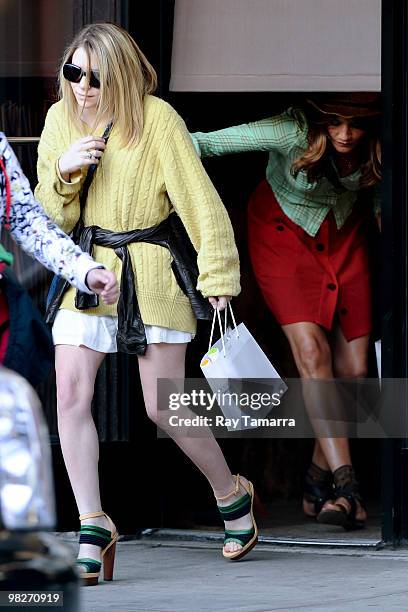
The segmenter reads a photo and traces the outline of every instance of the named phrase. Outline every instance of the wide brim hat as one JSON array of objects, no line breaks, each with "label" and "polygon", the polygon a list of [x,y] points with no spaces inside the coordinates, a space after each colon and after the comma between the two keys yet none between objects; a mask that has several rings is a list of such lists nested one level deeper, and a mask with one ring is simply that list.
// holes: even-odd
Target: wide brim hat
[{"label": "wide brim hat", "polygon": [[356,92],[346,93],[326,93],[309,96],[306,102],[321,113],[329,115],[337,115],[346,119],[357,117],[374,117],[380,115],[381,111],[381,97],[379,93],[375,92]]}]

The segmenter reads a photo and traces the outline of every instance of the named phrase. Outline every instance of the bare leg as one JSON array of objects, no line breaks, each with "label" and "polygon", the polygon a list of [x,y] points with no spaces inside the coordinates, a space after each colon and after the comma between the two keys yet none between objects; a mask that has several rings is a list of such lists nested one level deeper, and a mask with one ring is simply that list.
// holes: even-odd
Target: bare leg
[{"label": "bare leg", "polygon": [[[217,498],[225,496],[234,489],[235,482],[221,450],[210,429],[202,430],[201,437],[190,437],[184,436],[175,428],[168,426],[168,415],[159,410],[157,404],[157,378],[184,379],[185,373],[185,360],[186,344],[169,344],[161,343],[149,345],[145,356],[139,358],[139,367],[145,403],[148,416],[171,436],[183,451],[200,470],[208,480]],[[249,529],[252,525],[252,520],[248,514],[240,519],[226,522],[226,526],[231,529]],[[225,550],[231,552],[242,548],[238,543],[232,542],[225,545]],[[217,502],[221,505],[230,505],[236,498],[231,496],[226,503]],[[242,488],[238,498],[245,492]]]},{"label": "bare leg", "polygon": [[367,362],[369,339],[369,335],[363,336],[348,342],[345,338],[340,326],[338,325],[334,328],[332,344],[333,360],[333,365],[334,375],[338,378],[346,379],[365,378],[367,375]]},{"label": "bare leg", "polygon": [[[312,323],[298,323],[282,327],[288,339],[301,377],[308,378],[330,379],[335,377],[350,378],[362,377],[366,375],[368,338],[367,336],[347,342],[339,326],[335,327],[331,348],[326,336],[319,326]],[[348,438],[320,438],[318,442],[321,450],[332,472],[336,471],[339,467],[352,464],[349,447]],[[364,509],[359,505],[356,516],[358,520],[365,520],[366,516]],[[319,461],[319,452],[315,446],[315,456]],[[331,507],[329,501],[327,507]],[[346,502],[345,506],[349,507]]]},{"label": "bare leg", "polygon": [[[367,360],[369,339],[369,335],[364,336],[353,340],[349,342],[345,338],[340,326],[336,325],[333,334],[332,342],[333,364],[334,373],[337,378],[344,379],[350,379],[365,378],[367,375]],[[367,517],[366,512],[359,503],[356,515],[357,519],[365,521]],[[339,498],[336,502],[340,502],[349,512],[350,506],[349,502],[344,498]],[[324,506],[333,509],[333,505],[329,503]]]},{"label": "bare leg", "polygon": [[313,463],[321,468],[321,469],[325,470],[329,470],[330,468],[322,449],[320,443],[319,439],[316,439],[315,441],[313,453],[312,458]]},{"label": "bare leg", "polygon": [[[91,414],[91,403],[94,390],[94,384],[97,371],[103,360],[105,355],[83,346],[56,345],[57,410],[58,414],[58,427],[62,452],[70,481],[78,508],[80,514],[101,510],[98,470],[99,448],[97,433]],[[81,544],[79,553],[79,557],[88,557],[99,560],[101,548],[87,544]],[[90,523],[107,528],[107,522],[104,516],[83,521],[83,524]]]},{"label": "bare leg", "polygon": [[[332,367],[332,352],[324,331],[316,323],[302,322],[283,326],[283,330],[289,341],[295,361],[301,377],[307,379],[333,379],[334,375]],[[317,464],[324,470],[328,466],[333,472],[342,465],[351,464],[349,445],[347,438],[319,438],[318,445],[315,445],[314,456],[317,460]],[[306,406],[309,410],[313,411],[314,406]],[[307,405],[307,397],[304,401]]]}]

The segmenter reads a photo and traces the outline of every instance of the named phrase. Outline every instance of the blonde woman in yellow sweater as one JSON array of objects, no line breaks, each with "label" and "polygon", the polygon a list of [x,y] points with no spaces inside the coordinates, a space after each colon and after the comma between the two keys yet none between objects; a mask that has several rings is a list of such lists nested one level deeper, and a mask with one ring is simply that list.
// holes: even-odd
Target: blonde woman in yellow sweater
[{"label": "blonde woman in yellow sweater", "polygon": [[[91,403],[96,373],[106,354],[121,349],[138,355],[141,380],[147,413],[154,422],[166,429],[157,407],[157,378],[184,379],[186,346],[195,333],[196,321],[190,301],[180,288],[171,267],[174,254],[160,243],[160,234],[156,242],[140,230],[165,226],[178,213],[197,252],[199,273],[197,288],[213,307],[224,309],[231,297],[239,294],[239,260],[228,216],[196,153],[184,123],[171,106],[152,95],[156,87],[156,73],[134,41],[123,29],[111,24],[94,24],[83,28],[66,51],[60,70],[60,99],[48,112],[38,151],[38,185],[35,193],[51,217],[67,232],[73,229],[80,215],[79,197],[89,165],[97,164],[97,171],[89,190],[84,211],[84,246],[92,244],[94,257],[121,277],[122,298],[118,306],[92,305],[85,310],[76,310],[73,291],[67,290],[53,325],[56,356],[58,423],[62,451],[79,511],[81,523],[79,561],[85,585],[97,583],[103,559],[105,579],[111,579],[117,535],[116,528],[101,506],[98,476],[98,438],[91,414]],[[184,437],[168,427],[168,433],[209,480],[226,527],[223,555],[231,559],[242,558],[257,542],[257,530],[253,516],[253,486],[247,479],[232,476],[217,442],[209,431],[199,438]],[[101,136],[106,125],[113,124],[107,145]]]}]

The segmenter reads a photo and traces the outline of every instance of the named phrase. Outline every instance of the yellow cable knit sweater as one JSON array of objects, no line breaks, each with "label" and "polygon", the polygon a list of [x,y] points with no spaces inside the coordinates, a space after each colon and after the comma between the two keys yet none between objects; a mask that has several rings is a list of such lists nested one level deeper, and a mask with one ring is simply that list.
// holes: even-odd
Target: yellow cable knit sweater
[{"label": "yellow cable knit sweater", "polygon": [[[142,137],[137,147],[121,148],[118,134],[114,127],[89,191],[84,214],[85,225],[95,225],[115,231],[146,228],[160,223],[174,210],[179,214],[198,253],[199,277],[197,287],[205,297],[238,294],[240,290],[239,275],[239,260],[232,229],[227,212],[198,158],[184,122],[172,107],[161,99],[147,95],[144,104],[145,123]],[[184,331],[195,332],[196,323],[189,301],[179,287],[171,269],[171,256],[166,248],[145,243],[135,243],[128,246],[134,269],[136,289],[143,323]],[[47,212],[63,230],[70,233],[79,216],[79,193],[86,174],[84,170],[73,175],[70,183],[63,181],[58,171],[57,161],[73,142],[83,136],[69,121],[62,100],[52,106],[48,113],[38,149],[38,185],[34,193]],[[112,249],[96,246],[93,253],[95,259],[114,271],[119,279],[121,271],[121,262]],[[97,308],[84,311],[89,314],[116,314],[116,305],[107,306],[102,304]],[[74,311],[74,291],[71,287],[60,306]]]}]

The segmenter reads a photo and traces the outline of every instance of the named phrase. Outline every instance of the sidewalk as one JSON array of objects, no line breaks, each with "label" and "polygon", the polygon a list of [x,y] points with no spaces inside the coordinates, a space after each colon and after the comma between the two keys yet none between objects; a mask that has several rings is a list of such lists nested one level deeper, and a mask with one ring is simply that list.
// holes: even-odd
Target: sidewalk
[{"label": "sidewalk", "polygon": [[284,547],[261,544],[241,562],[233,563],[221,558],[219,542],[153,540],[118,542],[114,582],[101,582],[97,587],[81,588],[82,604],[81,612],[218,612],[269,612],[281,610],[336,612],[344,610],[389,612],[396,610],[408,610],[408,551],[345,550]]}]

